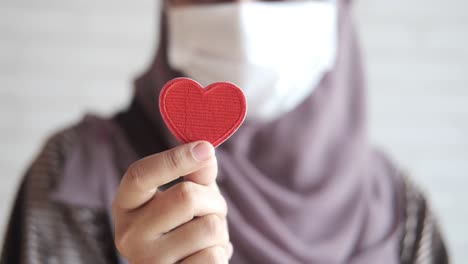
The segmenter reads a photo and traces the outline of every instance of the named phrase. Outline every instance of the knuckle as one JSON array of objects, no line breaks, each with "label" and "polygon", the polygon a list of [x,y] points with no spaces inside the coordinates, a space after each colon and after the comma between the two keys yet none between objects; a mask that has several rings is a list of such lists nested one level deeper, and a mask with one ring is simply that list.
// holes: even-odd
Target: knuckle
[{"label": "knuckle", "polygon": [[134,162],[136,163],[132,163],[128,168],[126,174],[128,178],[129,182],[133,183],[137,188],[141,188],[142,175],[141,168],[138,164],[138,162]]},{"label": "knuckle", "polygon": [[115,241],[115,245],[117,249],[122,256],[127,257],[129,256],[129,248],[132,243],[130,240],[130,237],[129,232],[125,231],[126,232],[116,232]]},{"label": "knuckle", "polygon": [[225,263],[227,258],[225,252],[223,248],[217,246],[209,249],[206,255],[206,263],[210,264],[214,264]]},{"label": "knuckle", "polygon": [[227,216],[228,212],[228,206],[226,201],[224,197],[221,193],[219,193],[220,199],[222,206],[222,212],[223,216]]},{"label": "knuckle", "polygon": [[202,227],[206,233],[207,234],[214,237],[218,237],[222,235],[223,235],[224,229],[224,224],[222,220],[219,216],[212,214],[214,215],[208,215],[203,217]]},{"label": "knuckle", "polygon": [[226,248],[226,254],[228,259],[230,259],[232,256],[234,252],[234,250],[233,246],[231,242],[228,242]]},{"label": "knuckle", "polygon": [[184,155],[182,151],[180,150],[174,149],[174,150],[167,152],[164,156],[165,165],[169,168],[175,169],[180,167],[184,159]]},{"label": "knuckle", "polygon": [[182,204],[185,209],[191,212],[194,210],[195,202],[195,190],[194,183],[187,181],[186,182],[182,182],[178,184],[178,187],[176,191],[177,200]]}]

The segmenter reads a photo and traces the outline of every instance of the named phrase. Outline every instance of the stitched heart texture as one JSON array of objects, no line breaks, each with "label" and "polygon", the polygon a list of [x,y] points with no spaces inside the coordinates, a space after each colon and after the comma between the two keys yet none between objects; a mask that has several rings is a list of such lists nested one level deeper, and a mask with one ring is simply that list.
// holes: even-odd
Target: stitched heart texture
[{"label": "stitched heart texture", "polygon": [[193,80],[188,78],[177,78],[166,83],[160,93],[159,102],[160,111],[164,121],[174,136],[182,143],[187,143],[199,140],[204,140],[210,142],[214,147],[218,146],[230,137],[240,126],[244,120],[246,115],[247,107],[246,99],[241,89],[232,83],[224,82],[220,82],[214,83],[204,88],[200,84]]}]

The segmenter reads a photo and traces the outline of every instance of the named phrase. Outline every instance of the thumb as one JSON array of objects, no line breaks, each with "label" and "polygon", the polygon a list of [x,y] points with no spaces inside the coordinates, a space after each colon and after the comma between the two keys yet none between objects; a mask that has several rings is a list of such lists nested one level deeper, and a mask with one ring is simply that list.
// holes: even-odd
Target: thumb
[{"label": "thumb", "polygon": [[[198,184],[207,186],[212,184],[216,182],[217,172],[218,174],[217,160],[215,154],[210,160],[206,162],[206,165],[201,168],[200,169],[189,174],[184,177],[185,180],[190,181],[191,181]],[[214,153],[214,148],[213,151]]]}]

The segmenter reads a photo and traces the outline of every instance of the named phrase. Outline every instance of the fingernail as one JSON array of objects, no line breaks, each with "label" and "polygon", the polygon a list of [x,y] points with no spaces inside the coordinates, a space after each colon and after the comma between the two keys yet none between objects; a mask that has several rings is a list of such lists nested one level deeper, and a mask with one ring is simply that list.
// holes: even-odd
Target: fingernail
[{"label": "fingernail", "polygon": [[203,161],[207,160],[212,157],[214,153],[214,149],[210,143],[206,142],[200,142],[198,143],[192,147],[191,151],[193,156],[195,160],[199,161]]}]

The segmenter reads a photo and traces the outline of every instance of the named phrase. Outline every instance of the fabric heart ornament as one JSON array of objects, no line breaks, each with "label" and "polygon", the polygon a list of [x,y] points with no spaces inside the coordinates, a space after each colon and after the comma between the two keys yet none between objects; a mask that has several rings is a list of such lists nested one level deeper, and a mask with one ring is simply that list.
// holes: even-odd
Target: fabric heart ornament
[{"label": "fabric heart ornament", "polygon": [[200,84],[193,80],[188,78],[177,78],[166,83],[161,91],[159,99],[159,106],[162,117],[169,129],[176,138],[183,143],[187,143],[199,140],[205,140],[211,143],[214,147],[218,146],[230,137],[240,126],[244,120],[246,115],[247,107],[246,99],[241,89],[232,83],[224,82],[220,82],[214,83],[204,88]]}]

